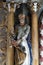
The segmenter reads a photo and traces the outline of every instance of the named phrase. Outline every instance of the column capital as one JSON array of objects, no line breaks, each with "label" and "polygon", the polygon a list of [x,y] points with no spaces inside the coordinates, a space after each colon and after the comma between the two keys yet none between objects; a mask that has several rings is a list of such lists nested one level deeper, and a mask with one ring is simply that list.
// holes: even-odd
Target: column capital
[{"label": "column capital", "polygon": [[13,2],[9,2],[5,3],[7,4],[8,11],[11,12],[15,12],[17,3],[16,3],[12,1]]},{"label": "column capital", "polygon": [[37,12],[38,11],[40,7],[40,3],[36,1],[35,1],[31,3],[33,4],[32,5],[31,8],[32,12]]}]

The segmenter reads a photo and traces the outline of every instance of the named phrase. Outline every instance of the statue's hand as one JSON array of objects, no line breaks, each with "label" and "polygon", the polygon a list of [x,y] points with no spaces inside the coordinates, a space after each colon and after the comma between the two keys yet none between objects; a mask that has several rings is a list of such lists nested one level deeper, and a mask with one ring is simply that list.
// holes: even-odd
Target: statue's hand
[{"label": "statue's hand", "polygon": [[18,46],[17,41],[13,40],[12,43],[13,46],[16,47]]}]

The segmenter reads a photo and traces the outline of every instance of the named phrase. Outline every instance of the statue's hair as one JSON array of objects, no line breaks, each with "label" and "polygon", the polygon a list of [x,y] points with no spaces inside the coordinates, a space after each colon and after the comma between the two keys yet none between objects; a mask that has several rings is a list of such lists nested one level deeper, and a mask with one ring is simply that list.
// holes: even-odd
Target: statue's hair
[{"label": "statue's hair", "polygon": [[19,5],[21,6],[20,7],[16,9],[15,14],[17,16],[22,13],[22,14],[29,15],[30,13],[30,6],[27,7],[27,4],[23,3]]}]

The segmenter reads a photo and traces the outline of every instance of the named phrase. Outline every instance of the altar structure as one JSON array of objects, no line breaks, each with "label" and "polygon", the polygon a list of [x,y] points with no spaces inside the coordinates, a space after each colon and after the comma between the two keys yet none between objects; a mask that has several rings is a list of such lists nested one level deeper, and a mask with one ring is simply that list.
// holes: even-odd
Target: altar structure
[{"label": "altar structure", "polygon": [[[21,0],[22,1],[16,0],[17,1],[13,0],[7,0],[3,2],[2,0],[0,3],[0,65],[17,65],[15,64],[14,63],[14,59],[15,59],[14,55],[15,51],[14,53],[14,48],[11,43],[12,43],[10,36],[10,32],[14,33],[14,23],[15,19],[14,18],[15,10],[18,5],[18,8],[20,4],[23,3],[27,3],[28,6],[30,6],[31,14],[32,15],[31,19],[32,17],[31,22],[32,22],[31,25],[31,36],[32,50],[32,56],[33,58],[32,65],[40,65],[38,64],[42,65],[38,62],[40,61],[39,58],[39,30],[38,25],[39,27],[38,20],[38,16],[39,18],[38,13],[38,12],[40,9],[41,8],[39,0],[38,1],[32,0],[33,1],[29,0],[30,1],[24,0],[23,1]],[[41,64],[43,65],[43,63]],[[2,3],[2,4],[1,5],[1,3]]]}]

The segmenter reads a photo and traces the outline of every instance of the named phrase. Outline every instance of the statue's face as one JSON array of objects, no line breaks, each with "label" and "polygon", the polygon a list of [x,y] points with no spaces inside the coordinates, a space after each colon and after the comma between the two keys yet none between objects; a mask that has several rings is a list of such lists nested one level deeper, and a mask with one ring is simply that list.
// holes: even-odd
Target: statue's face
[{"label": "statue's face", "polygon": [[19,17],[20,24],[22,27],[25,23],[25,14],[19,14],[18,18]]}]

